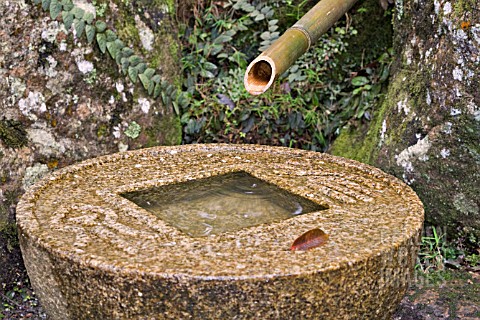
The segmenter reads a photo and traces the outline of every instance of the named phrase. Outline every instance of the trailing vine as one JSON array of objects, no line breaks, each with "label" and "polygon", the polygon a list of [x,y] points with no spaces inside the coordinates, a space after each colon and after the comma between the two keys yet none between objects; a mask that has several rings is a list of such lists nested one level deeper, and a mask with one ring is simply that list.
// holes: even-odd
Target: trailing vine
[{"label": "trailing vine", "polygon": [[109,29],[104,21],[95,18],[93,14],[77,6],[70,0],[33,0],[33,3],[41,6],[44,11],[48,11],[52,20],[56,20],[60,18],[68,33],[72,27],[78,39],[85,36],[87,43],[93,45],[94,41],[103,55],[107,53],[116,63],[123,75],[128,77],[132,83],[137,84],[139,81],[148,94],[156,100],[159,96],[166,107],[172,107],[179,116],[180,110],[189,104],[189,100],[187,94],[177,89],[171,84],[156,73],[156,70],[148,66],[146,62],[121,40],[113,30]]}]

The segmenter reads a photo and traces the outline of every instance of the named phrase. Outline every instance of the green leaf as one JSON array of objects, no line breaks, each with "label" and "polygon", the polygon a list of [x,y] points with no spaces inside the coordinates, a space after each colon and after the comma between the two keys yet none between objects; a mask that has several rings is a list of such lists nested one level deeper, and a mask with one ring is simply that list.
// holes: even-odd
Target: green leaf
[{"label": "green leaf", "polygon": [[271,36],[270,37],[270,32],[268,31],[264,31],[266,32],[263,32],[260,36],[261,39],[265,40],[269,40]]},{"label": "green leaf", "polygon": [[212,63],[207,61],[207,62],[204,63],[203,66],[206,70],[213,71],[217,69],[217,66],[216,65]]},{"label": "green leaf", "polygon": [[272,10],[273,9],[269,6],[267,6],[263,7],[260,11],[262,13],[266,14]]},{"label": "green leaf", "polygon": [[82,20],[80,20],[74,19],[74,21],[73,23],[77,38],[79,38],[81,37],[83,32],[85,28],[85,22]]},{"label": "green leaf", "polygon": [[49,10],[50,6],[50,0],[42,0],[42,9],[45,11]]},{"label": "green leaf", "polygon": [[144,71],[145,71],[147,67],[146,63],[142,63],[144,62],[140,63],[136,66],[134,67],[137,69],[138,73],[144,73]]},{"label": "green leaf", "polygon": [[151,68],[147,68],[143,73],[150,79],[155,73],[155,69]]},{"label": "green leaf", "polygon": [[356,76],[358,77],[354,77],[351,82],[353,86],[362,86],[369,82],[369,81],[366,77],[362,76]]},{"label": "green leaf", "polygon": [[222,43],[227,42],[232,40],[232,37],[224,34],[221,35],[216,38],[215,37],[214,43]]},{"label": "green leaf", "polygon": [[36,5],[40,4],[42,1],[43,0],[33,0],[33,3]]},{"label": "green leaf", "polygon": [[118,51],[116,55],[116,56],[115,60],[118,65],[121,65],[121,62],[124,57],[122,56],[120,48],[117,47]]},{"label": "green leaf", "polygon": [[172,104],[174,108],[175,112],[177,115],[181,115],[179,106],[177,102],[176,101],[172,101]]},{"label": "green leaf", "polygon": [[223,49],[223,45],[221,44],[213,44],[211,50],[211,54],[215,56],[216,55],[222,51]]},{"label": "green leaf", "polygon": [[187,112],[183,113],[183,114],[180,119],[181,123],[184,124],[188,123],[190,118],[190,114]]},{"label": "green leaf", "polygon": [[161,85],[162,89],[165,90],[168,88],[168,82],[164,80],[162,80]]},{"label": "green leaf", "polygon": [[148,85],[148,90],[147,90],[149,95],[151,96],[152,95],[154,90],[155,84],[154,82],[150,80],[149,87]]},{"label": "green leaf", "polygon": [[205,78],[213,78],[215,77],[213,73],[207,70],[203,69],[202,69],[200,73],[201,76]]},{"label": "green leaf", "polygon": [[121,58],[121,68],[124,75],[126,75],[128,70],[129,65],[129,61],[128,59],[124,57],[125,58]]},{"label": "green leaf", "polygon": [[107,41],[108,42],[112,42],[116,40],[117,38],[116,34],[112,31],[110,30],[106,30],[105,33]]},{"label": "green leaf", "polygon": [[233,29],[229,29],[231,30],[227,30],[224,34],[227,36],[233,37],[234,36],[237,34],[237,31]]},{"label": "green leaf", "polygon": [[67,31],[68,30],[69,30],[73,22],[74,18],[73,14],[70,12],[62,11],[62,18],[64,25]]},{"label": "green leaf", "polygon": [[389,68],[385,66],[384,66],[381,73],[379,74],[381,74],[379,80],[379,82],[383,82],[387,80],[389,75]]},{"label": "green leaf", "polygon": [[71,0],[62,0],[61,3],[63,7],[64,12],[65,11],[69,11],[73,9],[74,5]]},{"label": "green leaf", "polygon": [[106,39],[106,35],[103,33],[97,33],[96,38],[97,39],[97,43],[101,52],[104,53],[106,52],[106,43],[107,43]]},{"label": "green leaf", "polygon": [[102,33],[106,30],[107,26],[105,22],[101,21],[96,21],[95,25],[97,33]]},{"label": "green leaf", "polygon": [[174,89],[172,93],[171,91],[170,97],[175,100],[177,99],[177,97],[178,89]]},{"label": "green leaf", "polygon": [[117,46],[115,42],[107,42],[106,46],[108,51],[109,52],[111,57],[115,60],[119,50],[118,50]]},{"label": "green leaf", "polygon": [[114,42],[115,42],[115,43],[119,49],[120,50],[124,48],[126,46],[124,42],[117,38]]},{"label": "green leaf", "polygon": [[260,21],[265,19],[265,15],[261,13],[257,15],[256,15],[254,20],[256,21]]},{"label": "green leaf", "polygon": [[74,15],[76,19],[82,19],[85,13],[86,12],[82,9],[78,7],[74,7],[71,11],[73,15]]},{"label": "green leaf", "polygon": [[354,89],[352,92],[353,95],[356,95],[362,92],[363,88],[361,87]]},{"label": "green leaf", "polygon": [[94,15],[90,12],[86,12],[83,17],[83,20],[88,24],[92,24],[94,17]]},{"label": "green leaf", "polygon": [[250,110],[246,110],[244,111],[240,114],[239,121],[244,121],[248,119],[249,118],[251,113],[250,114]]},{"label": "green leaf", "polygon": [[160,83],[161,79],[160,75],[154,75],[151,79],[151,81],[155,83],[156,84]]},{"label": "green leaf", "polygon": [[279,27],[276,25],[272,25],[274,26],[271,26],[267,29],[271,32],[275,32]]},{"label": "green leaf", "polygon": [[250,13],[254,11],[255,11],[255,7],[247,2],[242,2],[242,5],[241,3],[242,10],[246,11],[246,12]]},{"label": "green leaf", "polygon": [[172,85],[168,84],[168,85],[165,91],[168,96],[171,96],[175,89],[176,88]]},{"label": "green leaf", "polygon": [[57,1],[59,0],[51,0],[50,5],[50,16],[52,20],[55,20],[59,15],[62,9],[62,4]]},{"label": "green leaf", "polygon": [[132,82],[135,83],[137,82],[138,74],[138,70],[135,68],[130,66],[129,68],[128,66],[128,75]]},{"label": "green leaf", "polygon": [[160,94],[162,90],[160,82],[159,84],[158,82],[155,86],[153,94],[153,97],[156,99]]},{"label": "green leaf", "polygon": [[116,61],[118,64],[122,64],[123,59],[126,59],[128,64],[128,57],[132,55],[134,53],[133,50],[127,47],[123,47],[121,51],[121,54],[118,54],[117,57]]},{"label": "green leaf", "polygon": [[131,48],[127,47],[124,47],[122,50],[122,56],[124,57],[128,57],[134,54],[134,52]]},{"label": "green leaf", "polygon": [[164,91],[162,91],[161,94],[161,98],[164,105],[167,106],[170,104],[170,98],[166,95]]},{"label": "green leaf", "polygon": [[140,63],[142,62],[142,60],[139,56],[135,55],[133,55],[129,57],[128,60],[131,66],[134,67]]},{"label": "green leaf", "polygon": [[247,19],[243,21],[242,22],[244,26],[249,26],[254,24],[254,23],[251,19]]},{"label": "green leaf", "polygon": [[240,31],[245,31],[249,29],[244,25],[246,24],[241,23],[237,26],[237,30]]},{"label": "green leaf", "polygon": [[91,26],[92,25],[87,25],[85,28],[86,35],[87,39],[87,41],[90,45],[94,39],[95,35],[95,27]]},{"label": "green leaf", "polygon": [[138,76],[141,82],[142,83],[145,90],[148,90],[148,88],[151,82],[149,78],[143,73],[141,74],[138,75]]},{"label": "green leaf", "polygon": [[186,108],[188,106],[189,102],[189,100],[185,92],[181,92],[178,97],[177,100],[179,104],[182,108]]}]

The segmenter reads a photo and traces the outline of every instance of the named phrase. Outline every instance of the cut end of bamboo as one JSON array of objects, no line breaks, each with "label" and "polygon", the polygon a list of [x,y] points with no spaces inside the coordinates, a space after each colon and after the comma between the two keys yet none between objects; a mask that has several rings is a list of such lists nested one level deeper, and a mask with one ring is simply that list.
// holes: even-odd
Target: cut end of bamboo
[{"label": "cut end of bamboo", "polygon": [[273,83],[275,79],[276,75],[276,68],[273,60],[268,57],[261,56],[251,62],[246,71],[244,78],[244,84],[246,89],[250,94],[254,95],[258,95],[264,93]]}]

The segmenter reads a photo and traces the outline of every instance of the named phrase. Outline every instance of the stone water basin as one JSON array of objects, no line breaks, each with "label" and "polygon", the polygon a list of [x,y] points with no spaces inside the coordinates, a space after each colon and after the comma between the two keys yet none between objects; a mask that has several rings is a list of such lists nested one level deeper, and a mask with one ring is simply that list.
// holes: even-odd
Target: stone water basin
[{"label": "stone water basin", "polygon": [[[210,144],[150,148],[96,158],[60,170],[35,185],[23,196],[17,208],[20,243],[30,280],[51,319],[377,319],[390,319],[405,292],[413,272],[423,220],[423,207],[417,196],[407,185],[375,168],[354,161],[315,152],[267,146]],[[258,179],[241,188],[256,187],[258,182],[265,183],[267,189],[278,190],[270,197],[260,196],[258,207],[267,208],[258,214],[243,197],[237,205],[207,192],[215,187],[201,187],[205,180],[221,185],[225,181],[240,181],[243,177]],[[314,228],[322,229],[330,238],[324,245],[307,251],[290,251],[291,243],[303,233]],[[225,227],[236,214],[247,219],[249,223]],[[199,194],[190,198],[176,189],[197,190]],[[208,209],[189,206],[193,198],[200,200]],[[162,197],[156,205],[160,212],[150,208],[156,196]],[[184,224],[185,220],[201,226],[195,230]],[[212,216],[219,217],[216,225],[208,221]],[[220,198],[218,205],[212,205],[212,197]],[[154,197],[144,198],[145,189]],[[279,208],[288,208],[284,215]],[[256,219],[250,218],[253,209]],[[222,207],[228,212],[222,216]]]}]

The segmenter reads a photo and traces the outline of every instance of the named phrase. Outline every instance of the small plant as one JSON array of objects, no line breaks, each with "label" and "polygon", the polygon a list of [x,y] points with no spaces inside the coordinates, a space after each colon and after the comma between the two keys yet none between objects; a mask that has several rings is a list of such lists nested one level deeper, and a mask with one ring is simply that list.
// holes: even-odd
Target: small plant
[{"label": "small plant", "polygon": [[433,227],[425,228],[424,234],[421,239],[418,261],[416,267],[418,269],[425,273],[432,271],[444,270],[446,261],[457,257],[457,253],[455,249],[447,244],[446,236],[446,232],[441,230],[440,228]]},{"label": "small plant", "polygon": [[93,85],[95,82],[97,78],[97,74],[96,69],[93,69],[92,71],[87,74],[84,78],[84,81],[88,84]]},{"label": "small plant", "polygon": [[477,272],[480,271],[480,248],[473,248],[470,246],[465,246],[464,238],[457,238],[452,242],[447,242],[446,235],[446,228],[441,228],[430,226],[425,228],[421,238],[420,248],[416,266],[415,268],[425,274],[434,273],[441,271],[446,271],[449,269],[457,269]]},{"label": "small plant", "polygon": [[100,3],[99,5],[98,1],[94,0],[92,0],[92,4],[93,4],[96,10],[96,15],[99,17],[104,17],[107,7],[107,3]]},{"label": "small plant", "polygon": [[[29,288],[25,286],[24,287],[22,283],[18,283],[11,289],[2,288],[0,291],[0,319],[17,319],[20,314],[19,314],[18,310],[23,310],[28,311],[25,313],[31,313],[31,316],[36,316],[32,313],[38,312],[35,307],[38,305],[38,301],[33,292]],[[45,314],[37,314],[38,317],[34,317],[35,319],[40,318],[45,318]]]},{"label": "small plant", "polygon": [[465,257],[465,261],[472,267],[480,266],[480,254],[470,254],[472,255],[468,255]]}]

